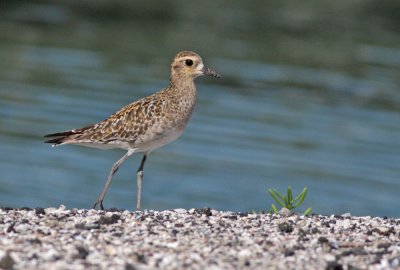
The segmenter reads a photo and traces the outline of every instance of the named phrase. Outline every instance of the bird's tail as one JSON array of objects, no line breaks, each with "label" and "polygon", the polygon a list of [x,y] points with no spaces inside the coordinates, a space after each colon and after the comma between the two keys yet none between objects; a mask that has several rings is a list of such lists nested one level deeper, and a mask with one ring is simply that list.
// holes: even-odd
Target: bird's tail
[{"label": "bird's tail", "polygon": [[50,139],[45,141],[45,143],[50,143],[56,145],[58,145],[64,143],[67,138],[72,135],[76,134],[73,129],[69,131],[61,132],[56,133],[48,134],[43,137],[48,138],[52,138]]},{"label": "bird's tail", "polygon": [[71,140],[71,136],[76,135],[82,133],[75,130],[69,130],[71,131],[60,132],[56,133],[48,134],[43,137],[47,138],[51,138],[50,139],[45,141],[45,143],[50,143],[54,145],[52,146],[55,146],[66,143]]},{"label": "bird's tail", "polygon": [[81,135],[83,132],[93,127],[91,126],[87,126],[87,127],[61,132],[56,133],[48,134],[43,137],[47,138],[51,138],[50,139],[45,141],[45,143],[50,143],[54,145],[52,146],[57,146],[63,144],[74,143],[77,136]]}]

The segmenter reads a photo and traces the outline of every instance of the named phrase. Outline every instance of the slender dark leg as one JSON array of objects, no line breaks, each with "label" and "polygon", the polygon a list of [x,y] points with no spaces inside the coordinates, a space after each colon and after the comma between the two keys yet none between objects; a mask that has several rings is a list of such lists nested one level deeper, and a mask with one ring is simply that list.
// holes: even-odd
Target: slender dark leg
[{"label": "slender dark leg", "polygon": [[138,167],[137,176],[137,210],[140,210],[141,208],[141,196],[142,182],[144,165],[146,161],[147,157],[147,153],[145,153],[142,160],[139,169]]},{"label": "slender dark leg", "polygon": [[97,199],[93,207],[95,209],[98,204],[100,207],[100,209],[104,210],[103,203],[104,198],[111,183],[112,179],[113,176],[118,169],[120,165],[134,153],[134,150],[128,150],[128,152],[120,159],[116,162],[113,165],[106,183],[104,188],[102,192],[98,198]]}]

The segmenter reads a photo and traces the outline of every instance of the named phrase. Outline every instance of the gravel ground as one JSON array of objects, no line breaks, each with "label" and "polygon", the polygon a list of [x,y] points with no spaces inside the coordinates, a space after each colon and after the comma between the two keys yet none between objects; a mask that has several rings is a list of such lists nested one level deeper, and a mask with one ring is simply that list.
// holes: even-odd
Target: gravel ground
[{"label": "gravel ground", "polygon": [[205,209],[132,212],[114,209],[106,211],[78,209],[69,210],[62,206],[58,208],[15,209],[0,208],[0,268],[5,269],[246,269],[400,269],[400,219],[393,219],[373,217],[333,216],[314,215],[309,217],[294,215],[286,216],[266,214],[254,214],[227,212]]}]

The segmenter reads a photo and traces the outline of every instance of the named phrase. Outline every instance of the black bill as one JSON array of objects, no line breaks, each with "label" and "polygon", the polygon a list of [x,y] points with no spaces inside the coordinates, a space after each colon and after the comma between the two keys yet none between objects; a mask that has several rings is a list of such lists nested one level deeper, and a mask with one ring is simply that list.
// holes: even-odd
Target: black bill
[{"label": "black bill", "polygon": [[220,75],[214,71],[207,67],[204,67],[202,70],[204,75],[208,75],[216,78],[221,78],[221,75]]}]

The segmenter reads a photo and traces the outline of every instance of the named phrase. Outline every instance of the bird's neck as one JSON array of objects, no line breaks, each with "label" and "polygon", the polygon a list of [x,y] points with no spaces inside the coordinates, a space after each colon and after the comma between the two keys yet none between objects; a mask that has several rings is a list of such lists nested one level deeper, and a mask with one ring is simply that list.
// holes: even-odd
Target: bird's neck
[{"label": "bird's neck", "polygon": [[182,77],[173,76],[170,80],[170,89],[180,96],[196,96],[196,89],[193,78],[189,77]]},{"label": "bird's neck", "polygon": [[171,103],[176,105],[170,106],[172,114],[177,113],[175,116],[175,121],[183,120],[182,123],[186,123],[191,116],[193,111],[196,104],[197,97],[196,96],[196,88],[194,83],[193,78],[185,78],[177,79],[173,77],[170,82],[170,86],[165,90],[168,91],[171,98]]}]

